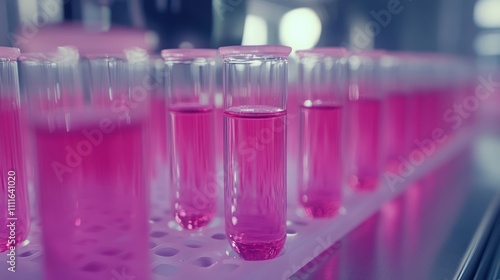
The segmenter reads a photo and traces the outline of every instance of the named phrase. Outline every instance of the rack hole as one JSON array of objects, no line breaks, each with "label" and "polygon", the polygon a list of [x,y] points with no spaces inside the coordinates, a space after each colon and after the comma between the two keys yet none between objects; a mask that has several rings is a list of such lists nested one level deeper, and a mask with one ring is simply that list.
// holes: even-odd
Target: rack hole
[{"label": "rack hole", "polygon": [[174,248],[167,247],[165,248],[161,248],[156,250],[155,253],[157,255],[165,257],[170,257],[174,256],[179,253],[179,250],[178,250]]},{"label": "rack hole", "polygon": [[217,233],[217,234],[212,235],[212,238],[218,240],[224,240],[226,239],[226,235],[221,233]]},{"label": "rack hole", "polygon": [[152,217],[150,220],[153,222],[159,222],[163,219],[160,217]]},{"label": "rack hole", "polygon": [[184,244],[186,247],[193,248],[201,248],[203,246],[202,243],[201,243],[197,241],[191,240],[187,240],[189,241],[185,241]]},{"label": "rack hole", "polygon": [[192,263],[200,267],[209,267],[213,265],[214,263],[214,261],[209,257],[201,257],[197,259]]},{"label": "rack hole", "polygon": [[37,253],[37,251],[31,250],[24,252],[18,255],[21,257],[28,257],[36,253]]}]

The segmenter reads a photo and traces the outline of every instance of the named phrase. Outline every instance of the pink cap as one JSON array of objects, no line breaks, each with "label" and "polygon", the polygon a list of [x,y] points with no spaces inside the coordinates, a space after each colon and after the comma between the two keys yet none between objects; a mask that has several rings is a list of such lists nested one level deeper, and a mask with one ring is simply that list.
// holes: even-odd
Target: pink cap
[{"label": "pink cap", "polygon": [[165,49],[161,51],[161,55],[163,59],[168,60],[191,60],[199,58],[214,59],[217,55],[217,50],[213,49],[193,49],[185,48],[183,49]]},{"label": "pink cap", "polygon": [[[77,48],[82,55],[109,54],[121,53],[125,49],[137,47],[147,50],[152,49],[146,39],[146,31],[139,29],[119,27],[111,27],[109,31],[86,30],[81,24],[65,23],[40,28],[35,36],[18,41],[18,46],[25,52],[54,52],[59,46],[73,46]],[[24,39],[21,29],[17,35]]]},{"label": "pink cap", "polygon": [[300,50],[296,51],[296,53],[300,58],[312,56],[336,56],[341,57],[350,55],[348,50],[344,48],[328,47],[323,47],[321,48],[317,48],[305,50]]},{"label": "pink cap", "polygon": [[223,58],[233,57],[250,56],[269,56],[284,57],[288,57],[292,50],[290,47],[286,46],[260,45],[262,46],[234,46],[220,47],[219,52]]},{"label": "pink cap", "polygon": [[4,47],[0,47],[0,59],[4,59],[15,60],[19,57],[20,53],[20,51],[18,48]]}]

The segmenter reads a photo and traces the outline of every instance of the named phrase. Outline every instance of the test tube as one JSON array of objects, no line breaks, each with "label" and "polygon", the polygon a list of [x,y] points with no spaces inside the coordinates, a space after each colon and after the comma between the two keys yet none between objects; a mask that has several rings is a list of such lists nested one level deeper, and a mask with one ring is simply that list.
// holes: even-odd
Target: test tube
[{"label": "test tube", "polygon": [[321,48],[296,52],[299,58],[299,107],[300,115],[299,152],[298,189],[299,201],[308,216],[315,218],[333,217],[341,206],[342,198],[343,170],[342,142],[345,98],[348,96],[347,69],[348,52],[344,49],[336,48]]},{"label": "test tube", "polygon": [[27,168],[25,160],[27,156],[25,143],[23,143],[27,136],[25,128],[24,118],[26,111],[21,104],[19,88],[17,59],[20,53],[19,49],[14,48],[0,47],[0,178],[2,178],[0,185],[0,252],[7,251],[7,256],[15,255],[15,247],[27,237],[30,222],[29,215],[27,183]]},{"label": "test tube", "polygon": [[411,100],[412,79],[416,78],[409,74],[407,65],[408,59],[412,59],[412,55],[407,53],[393,53],[385,55],[381,58],[381,67],[380,71],[384,72],[382,79],[382,89],[385,93],[385,110],[383,118],[385,125],[385,130],[382,136],[383,140],[384,162],[386,170],[395,173],[400,172],[401,163],[401,158],[407,157],[407,152],[413,143],[410,134],[409,130],[412,126],[410,122]]},{"label": "test tube", "polygon": [[292,49],[285,46],[231,46],[218,49],[223,57],[224,117],[224,159],[225,181],[225,224],[226,234],[233,249],[245,260],[265,260],[274,258],[279,255],[284,246],[286,238],[286,103],[287,81],[287,58]]},{"label": "test tube", "polygon": [[[30,125],[34,138],[34,149],[37,159],[36,182],[38,193],[45,261],[45,279],[106,280],[123,275],[140,279],[149,279],[150,272],[148,242],[148,202],[147,177],[145,173],[144,146],[145,115],[138,104],[137,90],[134,77],[143,78],[140,64],[121,56],[106,56],[81,59],[76,51],[70,53],[38,56],[26,54],[21,57],[21,62],[25,94],[30,101]],[[83,103],[72,103],[55,106],[39,106],[49,104],[58,104],[63,96],[72,96],[83,95]]]},{"label": "test tube", "polygon": [[369,191],[373,190],[377,187],[381,168],[383,154],[381,151],[381,126],[382,108],[384,92],[381,87],[379,59],[384,54],[381,52],[362,52],[357,54],[352,55],[349,60],[350,74],[350,84],[349,95],[346,104],[347,121],[346,130],[346,143],[347,147],[346,162],[346,172],[348,183],[354,190],[361,191]]},{"label": "test tube", "polygon": [[156,184],[164,185],[167,181],[166,172],[163,171],[167,169],[167,123],[166,98],[163,85],[164,61],[160,56],[155,56],[150,58],[149,63],[149,71],[148,80],[146,80],[146,86],[148,87],[150,94],[150,106],[151,148],[153,164],[152,168],[153,178]]},{"label": "test tube", "polygon": [[172,204],[176,221],[185,229],[195,229],[207,225],[215,215],[217,207],[217,196],[218,190],[216,170],[213,91],[216,50],[204,49],[169,49],[162,51],[162,56],[165,62],[165,89],[167,98],[168,124],[168,141],[170,177],[170,188],[172,192]]}]

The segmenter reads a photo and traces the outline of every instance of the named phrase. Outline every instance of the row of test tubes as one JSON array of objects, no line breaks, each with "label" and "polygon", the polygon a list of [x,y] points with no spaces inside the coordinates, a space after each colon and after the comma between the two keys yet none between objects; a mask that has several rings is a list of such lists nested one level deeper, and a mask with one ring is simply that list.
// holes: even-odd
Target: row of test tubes
[{"label": "row of test tubes", "polygon": [[[474,95],[476,84],[473,69],[468,61],[435,54],[425,54],[386,52],[381,50],[353,53],[343,49],[321,48],[298,52],[298,82],[291,88],[288,109],[299,115],[297,129],[289,134],[289,154],[297,154],[298,184],[298,199],[308,216],[315,218],[332,217],[337,214],[346,193],[344,185],[352,192],[370,192],[382,185],[392,189],[406,182],[406,177],[450,142],[458,132],[463,131],[474,123],[474,114],[481,101]],[[296,142],[292,134],[299,134]]]},{"label": "row of test tubes", "polygon": [[[27,186],[30,181],[35,185],[43,238],[46,279],[109,279],[111,271],[124,267],[139,279],[149,279],[148,223],[149,189],[152,179],[166,175],[161,187],[169,189],[173,218],[183,229],[191,230],[205,227],[217,213],[218,198],[223,196],[226,235],[232,248],[245,260],[265,260],[277,257],[283,249],[286,239],[287,192],[287,156],[297,158],[297,199],[307,216],[314,218],[332,218],[339,212],[347,188],[354,192],[373,192],[388,171],[393,181],[402,176],[407,162],[434,152],[454,137],[457,112],[449,109],[455,101],[464,99],[474,90],[471,67],[462,60],[442,56],[378,51],[352,52],[338,48],[321,48],[296,52],[298,63],[298,79],[287,101],[287,64],[291,48],[283,46],[238,46],[215,49],[175,49],[162,51],[161,58],[151,57],[141,49],[129,49],[120,54],[82,53],[72,47],[62,47],[50,54],[20,54],[18,49],[0,48],[1,172],[12,179],[2,180],[1,219],[4,224],[11,223],[6,197],[15,190],[15,230],[0,229],[1,251],[6,251],[26,238],[29,226]],[[218,119],[215,93],[217,86],[215,75],[218,55],[223,58],[223,120]],[[223,141],[223,194],[218,180],[217,147]],[[298,130],[287,119],[287,112],[299,112]],[[472,125],[472,118],[463,118],[464,125]],[[223,123],[223,131],[218,134],[218,122]]]}]

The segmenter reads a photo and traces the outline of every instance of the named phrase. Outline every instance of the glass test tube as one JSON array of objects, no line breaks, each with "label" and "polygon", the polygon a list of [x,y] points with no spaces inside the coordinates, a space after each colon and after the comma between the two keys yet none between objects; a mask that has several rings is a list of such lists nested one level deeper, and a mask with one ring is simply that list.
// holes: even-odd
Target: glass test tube
[{"label": "glass test tube", "polygon": [[287,77],[287,57],[292,49],[284,46],[237,46],[233,47],[223,47],[219,49],[224,61],[223,69],[224,89],[224,122],[225,220],[226,234],[233,249],[245,260],[265,260],[275,258],[282,251],[286,238],[286,105]]},{"label": "glass test tube", "polygon": [[24,118],[26,112],[21,103],[19,88],[17,59],[20,53],[19,49],[14,48],[0,47],[0,179],[0,252],[7,251],[8,256],[12,255],[15,248],[19,243],[26,239],[28,233],[30,221],[29,216],[27,181],[27,166],[25,161],[27,156],[25,141],[27,134],[25,130],[25,122]]},{"label": "glass test tube", "polygon": [[346,131],[346,143],[347,147],[346,152],[346,172],[348,183],[354,190],[363,191],[370,191],[377,187],[382,162],[381,143],[381,117],[383,96],[384,94],[380,84],[379,71],[379,60],[383,53],[377,52],[362,52],[351,56],[349,60],[350,72],[350,83],[349,96],[346,103],[347,122]]},{"label": "glass test tube", "polygon": [[[144,119],[140,104],[142,100],[133,78],[142,79],[140,62],[136,64],[123,57],[92,57],[85,61],[86,68],[82,70],[82,61],[76,51],[62,55],[23,55],[21,59],[24,89],[31,106],[30,124],[34,139],[34,148],[37,159],[37,182],[43,241],[45,252],[45,276],[47,280],[69,279],[82,280],[108,280],[118,275],[126,275],[140,279],[149,279],[150,269],[148,243],[148,196],[144,157]],[[81,100],[81,102],[60,103],[64,96],[68,100]]]},{"label": "glass test tube", "polygon": [[409,75],[407,64],[407,60],[411,58],[411,54],[403,53],[385,55],[381,59],[381,71],[383,71],[382,84],[382,89],[386,95],[384,102],[385,108],[383,116],[383,123],[385,123],[383,136],[384,166],[386,170],[395,173],[400,172],[401,163],[401,159],[407,155],[407,151],[411,149],[410,129],[412,126],[410,122],[412,81],[415,77]]},{"label": "glass test tube", "polygon": [[166,98],[163,85],[164,62],[162,58],[158,56],[159,57],[152,57],[149,61],[149,77],[147,84],[150,89],[151,94],[150,98],[151,130],[151,148],[153,164],[153,179],[158,183],[162,185],[166,184],[167,181],[166,172],[163,171],[167,169],[167,121]]},{"label": "glass test tube", "polygon": [[213,94],[216,50],[204,49],[171,49],[162,51],[162,56],[165,62],[165,89],[167,97],[168,123],[168,130],[170,181],[172,193],[172,204],[176,221],[185,229],[195,229],[207,225],[216,214],[218,189],[216,171]]},{"label": "glass test tube", "polygon": [[296,52],[299,57],[299,109],[300,113],[298,189],[299,201],[308,216],[315,218],[333,217],[342,204],[343,162],[342,151],[344,108],[345,100],[348,94],[347,73],[348,52],[344,49],[330,48],[316,49]]}]

